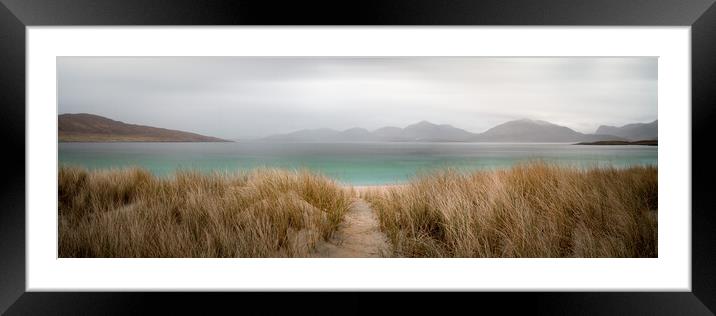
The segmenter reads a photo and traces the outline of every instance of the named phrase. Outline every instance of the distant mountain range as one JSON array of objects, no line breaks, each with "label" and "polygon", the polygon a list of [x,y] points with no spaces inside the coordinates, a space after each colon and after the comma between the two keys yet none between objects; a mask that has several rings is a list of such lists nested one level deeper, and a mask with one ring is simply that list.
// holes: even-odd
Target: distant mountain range
[{"label": "distant mountain range", "polygon": [[648,140],[657,139],[658,135],[658,121],[656,120],[649,123],[638,123],[625,125],[620,127],[608,126],[601,125],[596,132],[598,134],[608,134],[632,140]]},{"label": "distant mountain range", "polygon": [[474,134],[458,128],[453,127],[449,125],[438,125],[423,121],[403,128],[393,127],[384,127],[371,132],[363,128],[353,128],[343,131],[321,128],[323,129],[308,129],[286,134],[274,135],[265,138],[265,140],[282,141],[430,141],[434,142],[447,141],[469,141]]},{"label": "distant mountain range", "polygon": [[[307,129],[285,134],[272,135],[261,140],[267,141],[324,142],[358,142],[373,141],[406,142],[416,141],[427,142],[586,142],[658,140],[658,122],[629,124],[620,127],[608,126],[600,126],[594,134],[580,133],[569,128],[544,121],[536,120],[522,119],[507,122],[493,127],[482,133],[474,133],[446,124],[436,124],[426,121],[422,121],[403,128],[388,126],[371,131],[358,127],[340,131],[326,128],[318,129]],[[93,114],[80,113],[58,115],[58,127],[59,141],[64,142],[226,142],[227,140],[188,132],[126,123]]]},{"label": "distant mountain range", "polygon": [[83,113],[79,114],[63,114],[58,116],[58,134],[60,142],[225,142],[226,140],[217,138],[188,132],[126,123],[109,119],[101,116]]},{"label": "distant mountain range", "polygon": [[353,128],[342,131],[330,129],[307,129],[285,134],[273,135],[263,139],[269,141],[337,141],[355,142],[364,141],[388,141],[461,142],[583,142],[653,140],[657,139],[657,132],[656,121],[646,124],[632,124],[621,127],[600,126],[595,134],[580,133],[569,128],[544,121],[523,119],[507,122],[493,127],[482,133],[474,133],[445,124],[438,125],[425,121],[410,125],[404,128],[394,127],[384,127],[372,131],[362,128]]}]

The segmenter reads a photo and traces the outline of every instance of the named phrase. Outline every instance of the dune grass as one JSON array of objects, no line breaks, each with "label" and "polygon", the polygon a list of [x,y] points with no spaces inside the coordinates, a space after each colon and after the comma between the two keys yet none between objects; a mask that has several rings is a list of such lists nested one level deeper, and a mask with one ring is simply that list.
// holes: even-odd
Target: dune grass
[{"label": "dune grass", "polygon": [[351,203],[351,193],[328,178],[305,171],[286,171],[263,169],[237,174],[203,174],[196,172],[180,172],[169,178],[159,178],[142,169],[88,171],[84,169],[62,166],[59,171],[59,257],[309,257],[315,244],[330,237],[335,230]]},{"label": "dune grass", "polygon": [[[540,163],[529,163],[508,169],[466,173],[453,170],[444,170],[418,177],[405,185],[361,192],[372,205],[397,257],[657,257],[657,167],[649,167],[576,169]],[[168,178],[159,178],[142,169],[88,170],[63,165],[59,171],[59,257],[313,257],[316,244],[330,238],[349,209],[354,192],[323,176],[306,171],[259,169],[247,173],[213,174],[185,171]]]},{"label": "dune grass", "polygon": [[510,169],[468,173],[446,170],[419,177],[404,186],[365,192],[364,195],[376,211],[382,228],[392,242],[396,256],[413,257],[657,257],[657,167],[633,167],[625,169],[605,168],[583,169],[560,167],[538,162],[516,166]]}]

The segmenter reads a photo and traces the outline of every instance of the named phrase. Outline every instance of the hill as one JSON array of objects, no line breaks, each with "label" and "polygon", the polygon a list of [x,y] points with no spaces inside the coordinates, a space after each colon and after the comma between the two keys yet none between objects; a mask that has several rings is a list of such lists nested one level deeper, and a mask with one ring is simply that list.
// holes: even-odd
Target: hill
[{"label": "hill", "polygon": [[188,132],[140,125],[130,124],[96,115],[82,113],[78,114],[62,114],[58,116],[58,136],[60,142],[226,142],[226,140],[217,138]]},{"label": "hill", "polygon": [[507,122],[494,127],[482,133],[475,136],[471,141],[490,142],[563,142],[586,141],[609,140],[620,140],[620,138],[613,135],[608,135],[586,134],[575,131],[569,128],[544,121],[537,120],[522,119]]},{"label": "hill", "polygon": [[631,140],[658,139],[658,120],[648,123],[640,123],[628,124],[620,127],[610,126],[605,126],[603,125],[598,128],[596,132],[598,134],[609,134]]},{"label": "hill", "polygon": [[410,141],[454,141],[459,142],[468,141],[474,134],[462,129],[446,124],[437,125],[426,121],[421,121],[421,122],[414,124],[408,126],[402,130],[401,137],[403,140]]}]

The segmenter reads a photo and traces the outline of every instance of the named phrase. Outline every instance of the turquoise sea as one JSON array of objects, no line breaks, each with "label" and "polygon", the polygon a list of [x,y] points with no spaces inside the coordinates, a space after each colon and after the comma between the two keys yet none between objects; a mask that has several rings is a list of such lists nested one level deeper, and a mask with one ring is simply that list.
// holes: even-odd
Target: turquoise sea
[{"label": "turquoise sea", "polygon": [[258,167],[274,167],[294,169],[306,168],[323,174],[347,184],[360,185],[388,184],[405,182],[417,174],[446,167],[468,170],[505,168],[518,163],[533,160],[541,160],[558,164],[582,167],[609,166],[622,167],[634,165],[657,165],[658,146],[598,146],[558,144],[436,143],[403,142],[349,143],[286,143],[264,142],[235,142],[231,143],[59,143],[58,163],[85,167],[91,169],[136,166],[145,168],[158,176],[167,176],[180,169],[193,169],[205,172],[246,170]]}]

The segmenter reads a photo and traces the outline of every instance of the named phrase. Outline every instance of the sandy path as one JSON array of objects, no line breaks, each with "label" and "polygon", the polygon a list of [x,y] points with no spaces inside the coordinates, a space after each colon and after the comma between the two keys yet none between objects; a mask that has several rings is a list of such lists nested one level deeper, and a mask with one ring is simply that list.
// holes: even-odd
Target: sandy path
[{"label": "sandy path", "polygon": [[386,257],[390,255],[391,251],[391,247],[386,236],[380,230],[378,220],[369,203],[361,198],[355,198],[350,210],[346,214],[343,221],[331,240],[317,245],[315,255],[316,257],[331,258],[355,258]]}]

